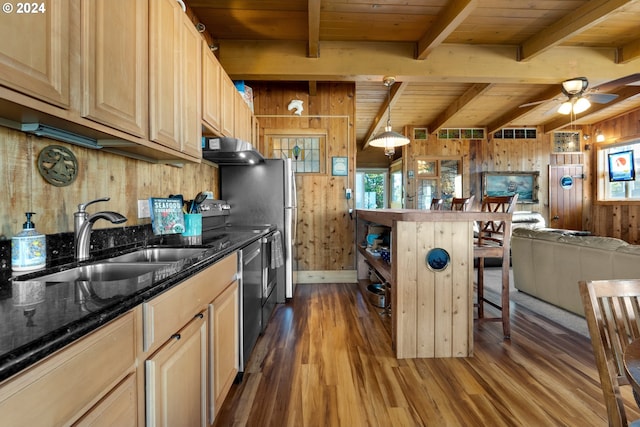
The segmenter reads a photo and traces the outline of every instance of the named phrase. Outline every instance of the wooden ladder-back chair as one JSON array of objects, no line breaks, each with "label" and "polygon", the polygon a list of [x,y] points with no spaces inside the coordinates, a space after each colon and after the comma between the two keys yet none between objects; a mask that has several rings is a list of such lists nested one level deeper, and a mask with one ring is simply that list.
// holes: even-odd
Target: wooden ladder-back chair
[{"label": "wooden ladder-back chair", "polygon": [[[620,386],[631,386],[624,372],[623,357],[624,351],[631,342],[640,338],[640,279],[632,280],[615,280],[579,281],[579,287],[591,340],[609,419],[609,427],[624,427],[628,425],[625,412],[624,402],[620,392]],[[640,426],[640,419],[629,424],[635,427]]]},{"label": "wooden ladder-back chair", "polygon": [[442,210],[442,208],[444,200],[440,198],[432,198],[430,206],[430,210]]},{"label": "wooden ladder-back chair", "polygon": [[451,210],[454,211],[469,211],[472,207],[475,196],[476,195],[473,195],[467,198],[453,198],[451,204]]},{"label": "wooden ladder-back chair", "polygon": [[[504,337],[510,338],[509,282],[510,258],[511,221],[492,221],[478,221],[478,235],[474,242],[474,258],[478,258],[477,271],[477,308],[479,320],[502,321]],[[502,258],[501,303],[497,304],[484,298],[484,261],[486,257],[497,258]],[[515,194],[510,196],[485,196],[482,201],[481,211],[492,213],[513,213],[519,195]],[[501,317],[484,318],[484,306],[485,302],[501,311]]]}]

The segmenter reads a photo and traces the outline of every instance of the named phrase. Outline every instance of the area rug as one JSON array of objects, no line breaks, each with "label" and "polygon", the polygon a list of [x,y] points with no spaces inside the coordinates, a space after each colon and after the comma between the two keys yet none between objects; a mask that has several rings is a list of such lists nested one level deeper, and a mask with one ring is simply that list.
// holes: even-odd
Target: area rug
[{"label": "area rug", "polygon": [[[510,274],[510,301],[520,306],[524,307],[561,325],[584,336],[589,337],[588,327],[585,319],[582,317],[519,291],[514,286],[513,273],[511,269]],[[500,299],[501,277],[501,268],[489,267],[485,269],[485,296],[489,299],[497,303]]]}]

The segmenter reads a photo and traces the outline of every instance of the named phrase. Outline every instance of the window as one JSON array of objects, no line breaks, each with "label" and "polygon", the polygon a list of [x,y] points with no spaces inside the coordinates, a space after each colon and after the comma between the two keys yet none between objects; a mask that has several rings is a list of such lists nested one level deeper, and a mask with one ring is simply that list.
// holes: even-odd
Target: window
[{"label": "window", "polygon": [[640,164],[640,139],[635,141],[598,147],[597,154],[597,199],[600,201],[640,201],[640,185],[637,184],[637,168]]},{"label": "window", "polygon": [[356,171],[356,183],[355,187],[356,209],[379,209],[386,208],[388,173],[387,169],[361,169]]},{"label": "window", "polygon": [[326,135],[317,133],[317,131],[307,134],[303,134],[298,130],[291,134],[282,134],[286,132],[280,132],[269,134],[269,131],[265,130],[265,138],[267,142],[268,153],[271,153],[272,158],[292,158],[293,168],[296,173],[326,173]]},{"label": "window", "polygon": [[416,161],[416,183],[417,209],[429,209],[433,198],[440,198],[444,200],[445,207],[449,205],[453,197],[462,197],[462,180],[461,167],[462,163],[460,159],[424,158],[418,158]]}]

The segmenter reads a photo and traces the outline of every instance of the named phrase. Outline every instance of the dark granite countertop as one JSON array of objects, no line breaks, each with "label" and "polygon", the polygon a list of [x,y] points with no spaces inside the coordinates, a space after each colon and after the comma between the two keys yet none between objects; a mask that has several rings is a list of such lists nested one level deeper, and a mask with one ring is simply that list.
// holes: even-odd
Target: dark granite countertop
[{"label": "dark granite countertop", "polygon": [[90,282],[92,294],[87,298],[79,287],[79,282],[42,282],[37,280],[39,276],[53,273],[139,249],[142,247],[116,251],[102,256],[89,262],[64,264],[20,276],[19,281],[14,278],[4,281],[0,298],[0,381],[10,377],[63,347],[82,337],[131,309],[203,270],[222,258],[256,240],[269,232],[268,228],[251,229],[247,228],[223,228],[218,230],[205,232],[200,240],[163,245],[170,247],[200,247],[204,250],[199,256],[170,263],[155,271],[141,275],[135,280],[128,280],[105,282]]}]

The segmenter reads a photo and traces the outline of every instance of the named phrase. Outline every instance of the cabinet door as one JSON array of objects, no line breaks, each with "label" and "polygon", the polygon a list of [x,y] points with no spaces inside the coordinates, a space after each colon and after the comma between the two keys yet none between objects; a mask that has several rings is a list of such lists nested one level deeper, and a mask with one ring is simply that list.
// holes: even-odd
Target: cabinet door
[{"label": "cabinet door", "polygon": [[146,374],[146,426],[206,426],[206,324],[203,311],[183,328],[174,335],[170,340],[145,362]]},{"label": "cabinet door", "polygon": [[221,88],[221,77],[224,72],[216,57],[211,51],[206,41],[202,41],[202,59],[203,63],[202,80],[203,89],[202,94],[202,117],[204,122],[211,130],[221,132],[221,101],[222,97]]},{"label": "cabinet door", "polygon": [[113,389],[111,393],[85,414],[81,420],[74,424],[75,427],[108,427],[112,426],[127,427],[134,427],[138,425],[138,416],[137,405],[138,407],[136,375],[132,374]]},{"label": "cabinet door", "polygon": [[82,75],[82,115],[92,120],[124,131],[140,137],[145,137],[147,133],[148,113],[148,45],[147,38],[148,28],[147,3],[140,1],[120,0],[83,0],[81,10],[82,49],[81,53]]},{"label": "cabinet door", "polygon": [[182,12],[176,0],[155,0],[149,2],[149,75],[150,101],[149,105],[150,121],[150,140],[179,151],[181,147],[181,131],[180,124],[181,120],[180,105],[180,66],[181,54],[180,37]]},{"label": "cabinet door", "polygon": [[209,318],[210,324],[209,328],[210,358],[209,364],[210,368],[210,398],[209,421],[212,425],[216,415],[237,375],[239,366],[239,315],[238,282],[235,281],[209,305]]},{"label": "cabinet door", "polygon": [[49,0],[36,3],[5,3],[17,7],[24,6],[45,8],[41,13],[3,13],[0,28],[0,59],[0,83],[18,91],[51,104],[66,108],[70,107],[69,73],[70,61],[69,4],[68,0]]},{"label": "cabinet door", "polygon": [[[6,382],[0,388],[0,424],[10,426],[49,426],[68,425],[83,415],[91,405],[109,395],[113,389],[114,385],[122,383],[123,379],[136,375],[135,335],[135,319],[133,313],[129,312],[87,336],[56,353]],[[137,399],[133,399],[135,404],[127,410],[132,414],[134,424],[137,419]]]},{"label": "cabinet door", "polygon": [[251,130],[252,132],[251,118],[252,114],[250,109],[246,102],[240,93],[236,89],[235,98],[235,122],[234,129],[236,137],[245,141],[251,142]]},{"label": "cabinet door", "polygon": [[237,91],[231,79],[224,73],[223,73],[221,85],[222,87],[221,126],[222,133],[226,136],[232,137],[235,136],[234,132],[235,100],[237,95]]},{"label": "cabinet door", "polygon": [[201,59],[201,37],[190,20],[183,14],[181,18],[181,42],[182,46],[181,75],[181,89],[182,101],[181,134],[182,152],[201,159],[201,141],[202,129],[201,120],[202,116],[201,109],[202,86],[201,79],[202,66]]}]

